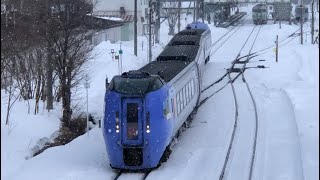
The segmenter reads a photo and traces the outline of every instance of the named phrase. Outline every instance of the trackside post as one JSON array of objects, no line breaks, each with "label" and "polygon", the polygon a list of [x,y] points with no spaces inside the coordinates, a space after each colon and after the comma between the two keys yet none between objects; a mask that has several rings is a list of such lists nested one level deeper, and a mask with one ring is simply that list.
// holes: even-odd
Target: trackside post
[{"label": "trackside post", "polygon": [[85,84],[84,85],[86,89],[86,94],[87,108],[86,107],[87,113],[87,130],[89,136],[89,121],[88,106],[88,88],[90,88],[89,77],[88,73],[87,75],[86,73],[85,80]]},{"label": "trackside post", "polygon": [[278,62],[278,34],[276,37],[276,62]]}]

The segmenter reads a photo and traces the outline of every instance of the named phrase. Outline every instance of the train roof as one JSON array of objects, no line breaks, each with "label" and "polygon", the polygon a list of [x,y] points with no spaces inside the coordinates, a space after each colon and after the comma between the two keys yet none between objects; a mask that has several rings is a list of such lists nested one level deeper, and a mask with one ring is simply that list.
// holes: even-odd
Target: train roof
[{"label": "train roof", "polygon": [[181,31],[174,36],[165,48],[160,54],[155,61],[152,62],[139,69],[141,71],[146,72],[152,75],[159,75],[166,82],[170,81],[186,67],[193,61],[194,61],[198,53],[200,45],[200,39],[204,32],[205,32],[209,29],[206,29],[207,25],[203,23],[191,23],[199,28],[194,28],[194,27],[187,29]]},{"label": "train roof", "polygon": [[197,47],[200,43],[200,38],[199,36],[191,35],[177,35],[179,36],[174,36],[168,44],[167,46],[185,45],[197,45]]},{"label": "train roof", "polygon": [[191,35],[196,36],[200,36],[207,30],[201,29],[186,29],[184,30],[183,30],[176,34],[178,35],[175,36],[184,35]]},{"label": "train roof", "polygon": [[146,65],[140,69],[138,70],[146,72],[152,75],[159,75],[165,82],[169,82],[171,80],[186,67],[191,63],[188,61],[154,61]]},{"label": "train roof", "polygon": [[209,29],[208,25],[204,23],[197,21],[195,22],[191,22],[193,23],[188,24],[186,28],[189,29],[201,29],[205,30]]},{"label": "train roof", "polygon": [[199,46],[193,45],[180,45],[176,46],[166,46],[166,47],[160,54],[157,58],[157,61],[169,61],[173,60],[180,61],[194,61],[196,57],[198,52]]}]

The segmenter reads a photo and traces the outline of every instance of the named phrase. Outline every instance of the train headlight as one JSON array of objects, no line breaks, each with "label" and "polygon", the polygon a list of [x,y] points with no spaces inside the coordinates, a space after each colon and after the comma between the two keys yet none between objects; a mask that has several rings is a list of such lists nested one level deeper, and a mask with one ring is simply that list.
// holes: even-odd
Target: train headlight
[{"label": "train headlight", "polygon": [[150,133],[150,114],[151,113],[147,112],[146,117],[146,133]]},{"label": "train headlight", "polygon": [[119,133],[120,132],[119,119],[119,113],[117,110],[116,115],[116,120],[115,118],[116,124],[116,133]]}]

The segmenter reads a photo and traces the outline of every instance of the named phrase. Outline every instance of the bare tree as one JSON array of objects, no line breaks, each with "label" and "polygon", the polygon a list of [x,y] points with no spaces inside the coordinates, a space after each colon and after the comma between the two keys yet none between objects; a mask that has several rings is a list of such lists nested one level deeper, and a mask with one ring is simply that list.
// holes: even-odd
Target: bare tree
[{"label": "bare tree", "polygon": [[[13,105],[19,97],[19,96],[16,92],[16,87],[15,89],[13,85],[10,85],[8,89],[8,101],[7,106],[6,121],[6,125],[10,124],[9,123],[9,118],[11,109]],[[10,78],[10,83],[13,84],[13,79],[11,75]]]},{"label": "bare tree", "polygon": [[[31,98],[36,98],[35,113],[39,112],[39,103],[40,99],[45,100],[47,94],[45,90],[47,85],[47,57],[51,58],[53,71],[52,78],[54,84],[58,95],[62,98],[63,110],[62,125],[67,127],[70,121],[72,112],[71,107],[71,88],[75,86],[80,79],[81,67],[84,62],[88,59],[88,54],[93,48],[88,40],[90,36],[86,24],[83,22],[88,18],[87,14],[92,10],[92,6],[85,0],[48,0],[44,1],[30,0],[24,0],[23,4],[18,0],[7,0],[11,3],[18,7],[18,11],[10,12],[6,13],[7,17],[1,14],[1,21],[2,25],[1,32],[1,69],[1,73],[7,77],[12,77],[10,82],[1,80],[1,87],[10,85],[8,90],[12,92],[17,89],[22,99],[27,100]],[[50,42],[50,46],[47,46],[48,42]],[[55,80],[59,80],[58,84]]]},{"label": "bare tree", "polygon": [[54,1],[53,4],[58,13],[50,18],[50,26],[47,33],[52,43],[52,58],[54,59],[53,64],[59,80],[63,109],[62,126],[69,127],[72,113],[71,104],[71,88],[77,84],[82,65],[89,59],[89,54],[93,48],[88,40],[87,36],[89,36],[86,26],[82,23],[85,18],[87,12],[85,6],[86,4],[84,0],[73,1],[72,0]]},{"label": "bare tree", "polygon": [[175,28],[179,15],[180,11],[179,10],[179,2],[164,2],[166,3],[162,3],[162,8],[161,8],[165,17],[168,17],[167,20],[169,28],[169,35],[174,35],[175,33]]}]

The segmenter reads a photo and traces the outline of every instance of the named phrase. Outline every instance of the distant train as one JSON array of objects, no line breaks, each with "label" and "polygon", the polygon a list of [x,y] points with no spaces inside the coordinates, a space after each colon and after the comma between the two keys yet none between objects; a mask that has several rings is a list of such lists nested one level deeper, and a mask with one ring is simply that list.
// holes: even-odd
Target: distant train
[{"label": "distant train", "polygon": [[162,157],[180,128],[199,102],[202,72],[204,68],[205,63],[209,61],[211,46],[211,31],[205,23],[195,22],[188,25],[186,29],[176,34],[157,58],[157,59],[138,70],[133,70],[113,77],[110,83],[106,83],[107,87],[105,95],[105,110],[103,128],[103,134],[111,168],[119,169],[136,170],[154,168],[158,166]]},{"label": "distant train", "polygon": [[298,21],[300,21],[301,16],[301,12],[302,12],[302,16],[305,23],[308,19],[308,7],[306,6],[299,5],[295,7],[295,19]]},{"label": "distant train", "polygon": [[252,16],[254,24],[267,24],[268,12],[267,5],[265,4],[259,4],[255,5],[252,9]]}]

